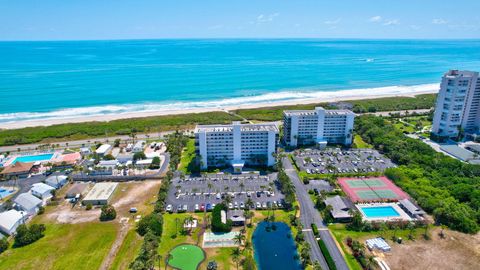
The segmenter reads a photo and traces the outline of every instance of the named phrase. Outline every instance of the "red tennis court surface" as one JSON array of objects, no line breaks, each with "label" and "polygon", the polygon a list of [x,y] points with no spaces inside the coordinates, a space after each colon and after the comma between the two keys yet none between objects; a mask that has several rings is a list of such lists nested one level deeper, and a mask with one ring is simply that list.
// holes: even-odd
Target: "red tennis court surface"
[{"label": "red tennis court surface", "polygon": [[383,177],[359,178],[338,178],[339,183],[343,190],[353,202],[362,202],[385,201],[397,201],[403,199],[408,198],[408,195],[404,192],[386,177],[382,176]]}]

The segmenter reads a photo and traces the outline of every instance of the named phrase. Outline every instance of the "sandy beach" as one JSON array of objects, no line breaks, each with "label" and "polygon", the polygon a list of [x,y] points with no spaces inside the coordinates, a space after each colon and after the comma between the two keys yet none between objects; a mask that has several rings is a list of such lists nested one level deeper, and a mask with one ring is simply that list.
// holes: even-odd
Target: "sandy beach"
[{"label": "sandy beach", "polygon": [[155,111],[132,112],[115,114],[97,115],[93,115],[55,119],[33,120],[29,120],[12,122],[0,123],[0,129],[15,129],[27,127],[42,126],[47,126],[68,123],[77,123],[95,121],[109,121],[121,119],[168,115],[174,115],[209,112],[216,111],[231,111],[239,109],[247,109],[278,106],[283,106],[303,104],[307,104],[353,100],[368,99],[401,96],[413,96],[423,94],[438,93],[437,87],[431,87],[431,89],[417,89],[417,91],[407,92],[401,92],[379,93],[360,91],[351,91],[328,92],[324,93],[323,97],[302,99],[296,99],[289,101],[262,102],[249,105],[243,105],[205,108],[183,109],[178,109]]}]

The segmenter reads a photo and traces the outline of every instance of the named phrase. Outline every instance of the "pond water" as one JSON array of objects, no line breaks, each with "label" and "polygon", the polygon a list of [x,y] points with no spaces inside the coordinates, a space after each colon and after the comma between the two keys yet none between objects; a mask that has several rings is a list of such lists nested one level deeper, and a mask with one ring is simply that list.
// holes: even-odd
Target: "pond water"
[{"label": "pond water", "polygon": [[253,244],[256,263],[259,270],[269,270],[273,269],[278,270],[290,270],[303,269],[298,258],[298,254],[290,228],[287,224],[280,222],[260,222],[253,234]]}]

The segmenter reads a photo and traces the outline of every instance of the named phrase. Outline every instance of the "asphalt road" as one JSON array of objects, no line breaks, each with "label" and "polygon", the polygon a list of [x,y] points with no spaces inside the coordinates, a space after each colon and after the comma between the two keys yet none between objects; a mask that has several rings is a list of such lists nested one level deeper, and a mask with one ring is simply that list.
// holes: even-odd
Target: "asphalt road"
[{"label": "asphalt road", "polygon": [[311,257],[312,261],[318,261],[323,269],[329,269],[323,256],[313,233],[311,230],[311,224],[314,223],[318,227],[320,236],[326,246],[336,265],[337,269],[342,270],[347,270],[349,269],[344,258],[334,240],[323,221],[317,209],[315,209],[314,205],[304,185],[298,176],[296,171],[290,161],[288,157],[284,157],[282,161],[286,174],[289,176],[296,189],[296,195],[300,205],[300,212],[301,214],[300,219],[303,225],[305,236],[311,247]]}]

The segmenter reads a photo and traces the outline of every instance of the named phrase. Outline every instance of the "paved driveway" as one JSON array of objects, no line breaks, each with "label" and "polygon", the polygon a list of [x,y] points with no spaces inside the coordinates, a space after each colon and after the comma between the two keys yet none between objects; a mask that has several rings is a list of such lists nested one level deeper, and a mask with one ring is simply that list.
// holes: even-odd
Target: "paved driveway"
[{"label": "paved driveway", "polygon": [[296,189],[296,195],[300,205],[301,221],[305,230],[305,236],[311,247],[311,255],[312,261],[318,261],[323,269],[329,269],[323,256],[313,233],[311,230],[311,224],[313,223],[317,225],[321,239],[323,240],[336,265],[337,269],[342,270],[347,270],[349,269],[344,258],[343,257],[334,240],[323,221],[317,209],[315,209],[314,205],[308,194],[306,189],[292,165],[289,158],[285,156],[282,161],[286,174],[289,176]]}]

